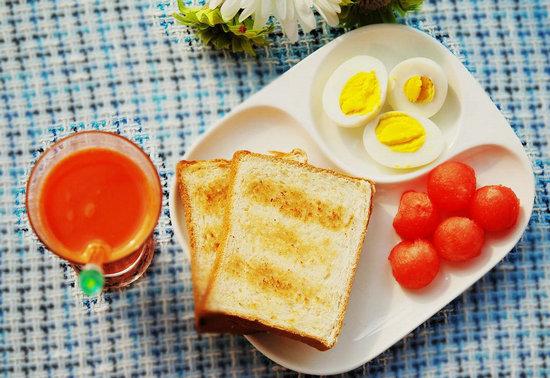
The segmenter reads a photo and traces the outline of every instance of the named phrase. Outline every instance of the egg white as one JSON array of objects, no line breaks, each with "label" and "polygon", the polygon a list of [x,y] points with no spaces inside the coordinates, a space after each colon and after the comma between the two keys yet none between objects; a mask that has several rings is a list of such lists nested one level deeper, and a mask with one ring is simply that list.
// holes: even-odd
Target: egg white
[{"label": "egg white", "polygon": [[[448,82],[445,74],[443,70],[437,63],[430,59],[421,57],[407,59],[400,63],[391,70],[389,77],[388,102],[394,110],[414,112],[428,118],[434,115],[440,110],[446,99],[448,88]],[[431,79],[435,88],[435,94],[432,101],[424,104],[420,103],[413,103],[409,101],[403,89],[408,79],[416,75],[425,76]]]},{"label": "egg white", "polygon": [[380,164],[391,168],[400,169],[406,169],[419,167],[430,163],[436,159],[442,152],[445,146],[445,142],[442,133],[436,124],[430,120],[417,114],[401,111],[397,113],[403,113],[417,120],[424,128],[426,135],[424,144],[415,152],[400,152],[392,151],[390,148],[379,141],[376,136],[375,131],[381,117],[392,112],[387,112],[380,115],[369,123],[364,130],[363,139],[364,146],[367,152],[374,160]]},{"label": "egg white", "polygon": [[[373,57],[365,55],[360,55],[352,58],[340,65],[331,75],[325,85],[322,98],[323,108],[325,112],[332,121],[342,127],[354,127],[363,126],[377,115],[384,104],[386,99],[388,80],[387,70],[381,61]],[[374,71],[379,83],[380,91],[380,103],[372,112],[362,115],[347,115],[342,112],[339,101],[340,96],[343,89],[348,80],[354,75],[360,72],[369,72]]]}]

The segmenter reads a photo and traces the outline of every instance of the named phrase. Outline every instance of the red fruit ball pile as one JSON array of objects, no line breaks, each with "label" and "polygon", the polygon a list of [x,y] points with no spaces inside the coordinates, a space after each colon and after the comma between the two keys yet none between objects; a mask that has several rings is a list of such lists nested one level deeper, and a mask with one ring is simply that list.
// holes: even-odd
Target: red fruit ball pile
[{"label": "red fruit ball pile", "polygon": [[406,240],[422,238],[429,238],[433,233],[439,222],[439,214],[432,202],[426,193],[412,191],[404,192],[401,198],[399,208],[393,222],[393,226],[395,230],[402,238]]},{"label": "red fruit ball pile", "polygon": [[433,236],[433,243],[439,254],[442,258],[449,261],[458,262],[466,261],[480,255],[482,247],[484,243],[484,233],[483,229],[470,219],[465,217],[450,217],[442,222],[437,228]]},{"label": "red fruit ball pile", "polygon": [[433,281],[439,271],[440,265],[440,259],[437,252],[429,241],[423,240],[417,240],[413,241],[402,241],[393,248],[388,258],[395,278],[403,287],[410,289],[419,289],[426,286]]},{"label": "red fruit ball pile", "polygon": [[500,185],[492,185],[479,188],[474,195],[470,208],[470,215],[473,220],[488,232],[497,232],[507,230],[516,224],[519,212],[519,201],[516,195],[510,188]]},{"label": "red fruit ball pile", "polygon": [[429,173],[427,187],[428,193],[430,198],[438,208],[445,212],[454,213],[466,210],[476,190],[476,177],[473,168],[463,163],[451,161],[441,164]]},{"label": "red fruit ball pile", "polygon": [[[442,164],[431,171],[428,176],[427,193],[412,191],[403,192],[398,210],[393,222],[394,229],[403,240],[392,249],[388,258],[395,278],[400,285],[408,289],[420,289],[431,283],[438,273],[441,259],[452,262],[465,262],[480,255],[485,241],[485,232],[499,232],[512,228],[517,222],[520,206],[518,198],[510,188],[500,185],[485,186],[476,190],[476,176],[473,168],[463,163],[450,161]],[[445,214],[446,218],[439,215]]]}]

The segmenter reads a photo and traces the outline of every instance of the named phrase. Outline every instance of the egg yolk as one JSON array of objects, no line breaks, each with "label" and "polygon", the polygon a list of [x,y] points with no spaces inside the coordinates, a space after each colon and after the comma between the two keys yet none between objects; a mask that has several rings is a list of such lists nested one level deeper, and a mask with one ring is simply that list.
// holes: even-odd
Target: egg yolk
[{"label": "egg yolk", "polygon": [[435,93],[435,87],[432,81],[429,77],[418,75],[416,75],[409,78],[406,82],[403,89],[406,96],[409,101],[413,103],[428,103],[432,101],[434,97]]},{"label": "egg yolk", "polygon": [[340,107],[343,113],[348,116],[355,115],[362,115],[371,113],[378,108],[381,102],[381,92],[379,82],[374,70],[369,72],[360,72],[352,76],[346,83],[340,95],[339,101]]},{"label": "egg yolk", "polygon": [[389,147],[392,151],[399,152],[414,152],[420,149],[424,144],[426,137],[426,133],[424,128],[420,122],[414,118],[403,113],[397,112],[391,112],[380,117],[379,122],[375,130],[375,134],[378,140],[383,144]]}]

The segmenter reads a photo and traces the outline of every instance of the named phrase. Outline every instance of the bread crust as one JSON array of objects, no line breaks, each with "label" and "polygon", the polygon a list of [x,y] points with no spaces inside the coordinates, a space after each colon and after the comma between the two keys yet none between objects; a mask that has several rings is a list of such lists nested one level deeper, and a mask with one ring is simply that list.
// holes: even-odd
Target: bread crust
[{"label": "bread crust", "polygon": [[313,172],[328,173],[345,179],[354,182],[360,181],[368,183],[370,187],[370,203],[368,215],[362,231],[358,245],[355,251],[355,258],[348,281],[346,285],[344,304],[341,308],[337,318],[337,329],[333,342],[327,343],[320,339],[306,335],[297,330],[281,328],[267,321],[259,321],[256,319],[228,312],[211,312],[205,307],[209,295],[219,276],[221,266],[230,229],[230,216],[232,209],[231,205],[233,202],[233,190],[235,182],[238,165],[242,156],[250,155],[274,162],[281,160],[281,158],[252,152],[245,150],[235,152],[231,161],[229,178],[228,205],[225,210],[222,229],[221,244],[223,247],[216,257],[210,279],[204,296],[200,304],[200,311],[205,317],[222,315],[241,319],[242,324],[247,324],[252,328],[282,335],[305,343],[319,350],[324,351],[333,347],[341,331],[352,288],[353,281],[361,253],[368,226],[372,213],[375,185],[373,181],[368,179],[355,177],[330,169],[315,167],[309,164],[286,159],[284,163],[295,165],[306,169]]},{"label": "bread crust", "polygon": [[[351,181],[364,181],[370,183],[373,193],[375,189],[375,184],[373,180],[349,175],[335,170],[333,169],[316,167],[308,163],[304,163],[297,161],[288,159],[284,159],[285,163],[289,163],[294,165],[299,166],[311,171],[315,172],[319,172],[332,174],[339,177],[347,179]],[[269,161],[277,161],[281,159],[278,157],[253,152],[246,150],[240,150],[235,152],[231,161],[231,168],[235,165],[236,160],[241,156],[247,155],[251,155],[257,157],[262,158]]]},{"label": "bread crust", "polygon": [[[205,322],[213,324],[220,321],[225,322],[226,328],[212,326],[208,332],[237,334],[252,335],[259,333],[268,332],[290,338],[307,344],[321,351],[325,351],[331,348],[331,347],[315,338],[311,338],[306,335],[281,329],[267,323],[269,322],[260,321],[225,312],[223,313],[212,312],[207,314],[202,318]],[[231,326],[227,326],[227,322],[233,325]],[[242,330],[244,326],[244,332]]]},{"label": "bread crust", "polygon": [[[176,177],[179,193],[182,200],[186,218],[187,230],[190,246],[191,274],[194,303],[197,304],[199,300],[199,293],[197,285],[197,252],[196,225],[193,223],[191,215],[192,206],[189,193],[185,184],[184,174],[186,169],[188,169],[196,164],[203,163],[203,161],[189,160],[184,160],[177,163],[176,168]],[[200,309],[195,305],[194,314],[195,312],[195,326],[200,332],[200,320],[201,316]],[[209,161],[215,163],[229,165],[231,161],[223,159],[214,159]]]}]

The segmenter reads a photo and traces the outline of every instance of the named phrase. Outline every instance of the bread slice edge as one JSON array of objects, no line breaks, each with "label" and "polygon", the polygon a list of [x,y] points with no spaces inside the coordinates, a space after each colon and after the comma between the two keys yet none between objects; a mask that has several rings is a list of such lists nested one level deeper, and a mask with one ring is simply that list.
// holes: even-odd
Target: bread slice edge
[{"label": "bread slice edge", "polygon": [[[225,247],[230,229],[230,223],[231,206],[226,206],[222,230],[221,245],[224,246],[216,257],[210,280],[204,296],[200,304],[200,310],[203,315],[207,317],[214,314],[220,315],[222,314],[233,317],[239,318],[253,328],[278,334],[303,342],[320,350],[328,350],[334,346],[341,331],[346,311],[348,306],[354,279],[372,212],[373,204],[373,199],[375,192],[375,185],[373,181],[365,178],[356,177],[349,175],[330,169],[316,167],[306,163],[285,159],[285,163],[299,166],[311,171],[316,172],[328,173],[344,179],[356,182],[360,181],[368,184],[370,189],[369,208],[358,245],[355,251],[355,256],[345,291],[344,305],[342,306],[337,318],[337,322],[334,334],[331,340],[322,340],[318,338],[313,338],[299,332],[299,330],[289,330],[276,327],[268,322],[264,321],[261,322],[255,319],[240,315],[228,312],[210,312],[205,307],[209,295],[219,276],[219,271],[225,252]],[[270,161],[280,161],[280,157],[267,155],[244,150],[234,152],[230,165],[229,182],[229,187],[227,203],[232,205],[234,193],[233,190],[239,161],[242,156],[251,155]]]}]

